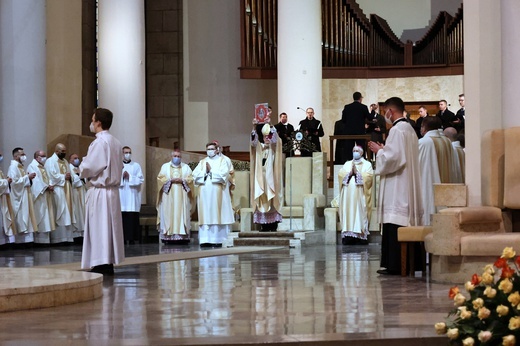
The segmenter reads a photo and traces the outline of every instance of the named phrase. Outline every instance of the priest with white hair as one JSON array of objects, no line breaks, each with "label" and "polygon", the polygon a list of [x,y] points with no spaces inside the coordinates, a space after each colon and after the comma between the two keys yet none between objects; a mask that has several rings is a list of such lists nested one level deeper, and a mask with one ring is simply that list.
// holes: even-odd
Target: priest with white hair
[{"label": "priest with white hair", "polygon": [[374,172],[371,163],[363,157],[364,150],[356,144],[353,148],[353,160],[347,161],[340,170],[338,174],[340,190],[339,203],[338,211],[341,225],[342,241],[342,245],[366,244],[368,239],[369,231],[369,223],[371,211],[371,192]]}]

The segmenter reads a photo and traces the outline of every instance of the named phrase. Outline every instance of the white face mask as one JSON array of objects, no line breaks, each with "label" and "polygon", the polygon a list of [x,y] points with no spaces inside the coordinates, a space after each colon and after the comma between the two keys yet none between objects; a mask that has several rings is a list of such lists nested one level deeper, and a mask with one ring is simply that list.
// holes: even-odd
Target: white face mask
[{"label": "white face mask", "polygon": [[80,163],[80,161],[77,157],[75,160],[74,158],[73,165],[76,167],[78,167]]},{"label": "white face mask", "polygon": [[207,152],[208,157],[212,158],[213,157],[215,156],[216,152],[216,150],[212,149],[208,149]]},{"label": "white face mask", "polygon": [[42,157],[41,156],[40,161],[42,165],[45,164],[45,163],[47,159],[47,157]]},{"label": "white face mask", "polygon": [[391,114],[389,115],[391,116],[388,116],[389,112],[388,110],[385,115],[385,119],[386,123],[392,125]]},{"label": "white face mask", "polygon": [[91,133],[95,133],[95,130],[93,122],[92,121],[89,127],[89,129]]},{"label": "white face mask", "polygon": [[358,152],[353,152],[353,157],[355,160],[359,160],[361,158],[361,154]]},{"label": "white face mask", "polygon": [[26,155],[22,155],[20,158],[20,160],[22,163],[26,161],[27,158]]},{"label": "white face mask", "polygon": [[179,157],[174,157],[172,160],[173,165],[175,166],[179,166],[181,162],[181,158]]},{"label": "white face mask", "polygon": [[131,159],[131,154],[129,153],[125,153],[124,156],[124,158],[126,161],[130,161]]}]

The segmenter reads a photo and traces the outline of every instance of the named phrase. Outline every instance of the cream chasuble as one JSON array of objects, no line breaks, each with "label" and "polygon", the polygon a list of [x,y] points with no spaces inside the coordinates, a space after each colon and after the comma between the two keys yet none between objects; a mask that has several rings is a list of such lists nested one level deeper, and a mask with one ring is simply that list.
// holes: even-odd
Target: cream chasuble
[{"label": "cream chasuble", "polygon": [[33,242],[33,233],[37,228],[36,219],[34,213],[34,209],[32,195],[30,188],[31,182],[22,165],[18,161],[12,160],[7,173],[8,177],[12,178],[10,198],[12,207],[14,214],[14,218],[17,232],[15,235],[16,242]]},{"label": "cream chasuble", "polygon": [[[439,166],[439,162],[434,138],[439,139],[438,130],[430,130],[418,141],[419,145],[419,158],[421,175],[422,201],[424,210],[423,225],[431,225],[430,215],[436,213],[434,202],[433,184],[437,184],[441,183],[441,178]],[[447,169],[444,173],[449,175],[449,171]]]}]

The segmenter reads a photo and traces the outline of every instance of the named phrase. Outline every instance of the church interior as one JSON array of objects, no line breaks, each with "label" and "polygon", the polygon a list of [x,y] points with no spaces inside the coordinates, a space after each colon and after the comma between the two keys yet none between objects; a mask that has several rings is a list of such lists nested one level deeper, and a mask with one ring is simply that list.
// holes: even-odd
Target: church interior
[{"label": "church interior", "polygon": [[[4,157],[0,170],[6,172],[12,148],[23,147],[29,157],[36,149],[52,153],[57,143],[65,143],[69,153],[84,157],[94,137],[89,130],[93,109],[103,106],[115,112],[111,133],[132,149],[134,160],[141,163],[145,177],[140,218],[142,241],[124,246],[126,261],[116,267],[114,277],[80,271],[82,245],[36,246],[0,246],[0,315],[3,344],[104,345],[343,345],[447,345],[447,337],[436,333],[433,324],[445,320],[454,303],[447,297],[451,286],[462,285],[510,246],[520,251],[518,157],[516,151],[520,130],[515,103],[520,80],[516,65],[520,52],[512,43],[520,29],[514,25],[520,6],[515,0],[461,2],[428,0],[410,1],[360,0],[226,0],[1,0],[0,5],[0,108],[0,152]],[[364,104],[380,104],[394,95],[403,99],[412,120],[419,119],[419,105],[435,115],[440,100],[446,100],[449,108],[456,113],[458,96],[464,93],[469,116],[465,126],[465,183],[441,184],[434,187],[436,211],[429,226],[401,228],[402,275],[384,276],[377,274],[381,256],[381,228],[376,214],[378,178],[373,189],[368,244],[342,245],[338,209],[332,201],[339,195],[337,176],[341,165],[334,164],[334,125],[354,91],[362,92]],[[232,199],[237,218],[222,248],[201,249],[197,239],[198,218],[192,214],[190,245],[160,244],[156,224],[157,173],[176,147],[182,150],[182,161],[193,166],[205,156],[206,142],[217,141],[233,161],[236,184]],[[309,157],[292,157],[284,159],[284,200],[280,212],[284,216],[275,233],[260,234],[252,219],[249,140],[255,104],[269,103],[277,122],[279,113],[286,112],[293,126],[305,118],[305,109],[312,106],[325,131],[320,151]],[[413,244],[423,244],[429,266],[423,271],[413,271]]]}]

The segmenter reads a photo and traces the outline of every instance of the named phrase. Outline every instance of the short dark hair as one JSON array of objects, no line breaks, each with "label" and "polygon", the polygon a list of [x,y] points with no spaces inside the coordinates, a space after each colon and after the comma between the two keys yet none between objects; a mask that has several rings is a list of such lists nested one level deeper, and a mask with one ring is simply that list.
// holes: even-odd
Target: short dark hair
[{"label": "short dark hair", "polygon": [[19,151],[23,151],[24,149],[20,147],[17,147],[13,149],[12,152],[13,158],[15,154]]},{"label": "short dark hair", "polygon": [[206,144],[206,148],[211,145],[216,146],[214,147],[218,147],[218,146],[217,142],[216,144],[215,141],[211,141],[213,142],[209,142]]},{"label": "short dark hair", "polygon": [[460,94],[459,93],[459,97],[464,97],[464,93]]},{"label": "short dark hair", "polygon": [[95,121],[100,121],[102,129],[106,130],[110,129],[112,122],[113,118],[113,114],[110,110],[103,108],[96,108],[94,111]]},{"label": "short dark hair", "polygon": [[421,126],[423,126],[426,131],[436,130],[442,127],[442,122],[440,118],[436,116],[431,116],[433,117],[427,117],[423,118],[423,120]]},{"label": "short dark hair", "polygon": [[353,100],[356,101],[362,98],[362,94],[359,92],[357,91],[353,93]]},{"label": "short dark hair", "polygon": [[279,117],[281,118],[282,115],[287,115],[287,113],[283,112],[281,113],[280,113]]},{"label": "short dark hair", "polygon": [[439,101],[440,102],[438,103],[443,102],[447,104],[447,101],[444,99],[443,99]]},{"label": "short dark hair", "polygon": [[391,97],[385,101],[385,105],[387,108],[391,106],[395,108],[396,108],[396,110],[400,112],[404,112],[405,107],[404,103],[402,99],[398,97]]},{"label": "short dark hair", "polygon": [[131,150],[132,149],[128,146],[124,146],[122,149],[122,150],[129,149]]}]

